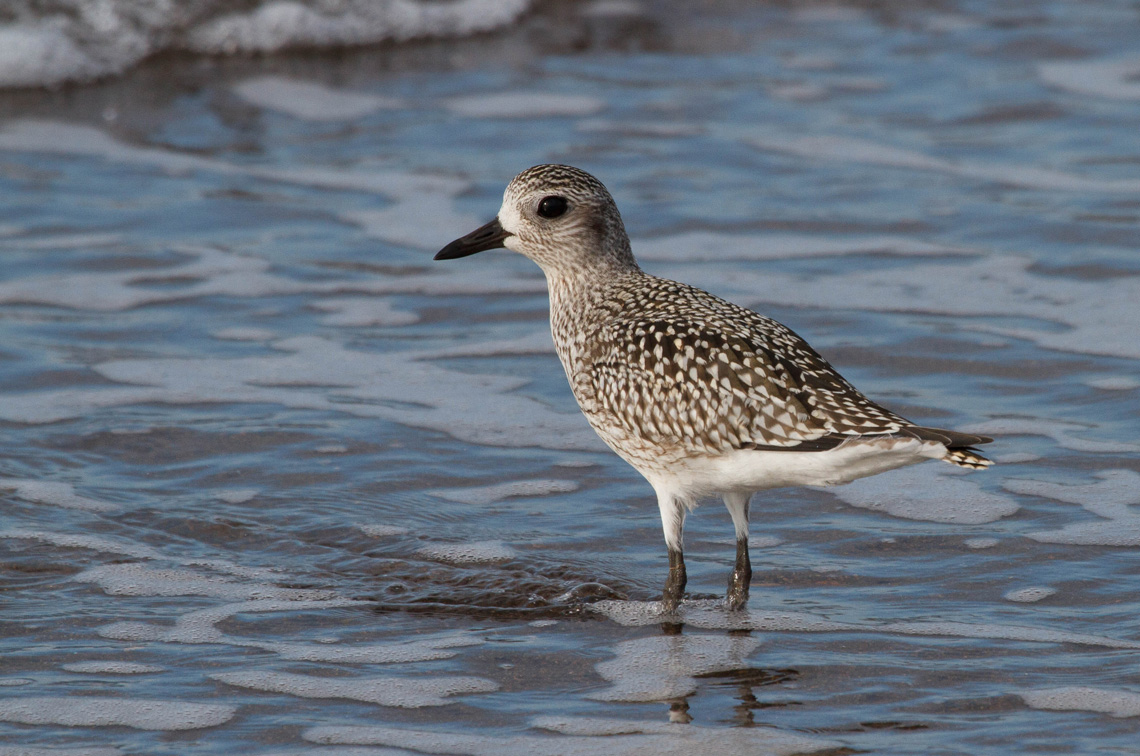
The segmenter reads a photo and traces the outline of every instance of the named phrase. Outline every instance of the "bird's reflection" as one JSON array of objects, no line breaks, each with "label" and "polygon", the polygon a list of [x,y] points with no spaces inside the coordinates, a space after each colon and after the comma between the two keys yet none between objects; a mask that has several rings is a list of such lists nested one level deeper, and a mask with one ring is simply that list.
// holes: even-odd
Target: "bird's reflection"
[{"label": "bird's reflection", "polygon": [[[693,644],[680,642],[681,638],[688,640],[721,637],[710,635],[684,636],[684,622],[668,622],[661,625],[662,634],[679,642],[664,644],[665,654],[658,660],[663,674],[683,674],[686,669],[695,681],[705,681],[708,686],[735,686],[737,703],[732,708],[731,724],[744,727],[757,726],[755,712],[762,709],[796,704],[792,702],[771,703],[759,700],[754,692],[757,687],[783,684],[795,680],[800,674],[794,669],[763,669],[746,666],[743,659],[757,646],[750,630],[732,630],[725,634],[728,638],[739,639],[739,643],[730,641],[729,649],[722,649],[718,655],[710,652],[709,656],[721,656],[719,660],[703,660],[714,668],[702,671],[693,668],[695,658],[704,656]],[[690,700],[706,686],[700,686],[694,692],[668,699],[668,722],[678,724],[689,724],[695,720],[690,711]]]}]

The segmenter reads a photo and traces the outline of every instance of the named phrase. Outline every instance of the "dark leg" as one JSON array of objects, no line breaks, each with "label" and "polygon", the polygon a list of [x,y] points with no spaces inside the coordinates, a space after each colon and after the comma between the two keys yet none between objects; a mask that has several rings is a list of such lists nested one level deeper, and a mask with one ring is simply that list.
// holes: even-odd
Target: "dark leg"
[{"label": "dark leg", "polygon": [[735,565],[729,583],[727,595],[727,605],[730,610],[735,611],[743,609],[747,602],[752,574],[747,537],[737,539],[736,545],[737,549]]},{"label": "dark leg", "polygon": [[670,569],[663,592],[662,601],[664,611],[671,613],[676,611],[683,597],[687,581],[686,570],[682,551],[669,548],[668,552],[669,556]]},{"label": "dark leg", "polygon": [[683,555],[683,530],[686,508],[683,499],[679,498],[675,492],[665,489],[657,489],[658,499],[666,545],[668,550],[670,570],[664,589],[662,599],[663,608],[666,613],[675,613],[683,597],[686,584],[686,573]]},{"label": "dark leg", "polygon": [[726,597],[726,604],[730,611],[737,611],[743,609],[747,603],[752,574],[748,546],[748,527],[750,494],[735,492],[722,494],[725,504],[732,518],[736,534],[736,558]]}]

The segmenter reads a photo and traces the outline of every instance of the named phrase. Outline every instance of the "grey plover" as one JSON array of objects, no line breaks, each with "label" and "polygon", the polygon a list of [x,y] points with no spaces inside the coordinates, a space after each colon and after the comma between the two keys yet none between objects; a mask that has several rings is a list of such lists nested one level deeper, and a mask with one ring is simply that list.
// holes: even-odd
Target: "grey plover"
[{"label": "grey plover", "polygon": [[542,268],[548,282],[552,336],[571,388],[585,416],[604,442],[646,478],[656,492],[671,566],[663,594],[664,610],[672,613],[682,598],[686,582],[682,540],[684,518],[702,496],[721,495],[735,525],[737,550],[727,596],[728,606],[739,610],[747,601],[751,572],[748,549],[749,505],[755,491],[785,486],[838,484],[929,459],[940,459],[965,468],[979,469],[993,464],[971,447],[993,441],[983,436],[918,426],[867,399],[800,337],[780,323],[691,286],[647,274],[637,265],[616,203],[601,182],[579,169],[562,165],[538,165],[520,173],[508,185],[496,219],[446,246],[435,255],[436,260],[455,259],[498,247],[525,254]]}]

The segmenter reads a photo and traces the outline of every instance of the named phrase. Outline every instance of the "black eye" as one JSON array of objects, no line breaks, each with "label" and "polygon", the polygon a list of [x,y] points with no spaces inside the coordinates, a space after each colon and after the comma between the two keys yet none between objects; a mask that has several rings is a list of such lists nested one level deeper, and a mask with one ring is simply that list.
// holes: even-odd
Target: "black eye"
[{"label": "black eye", "polygon": [[564,214],[568,208],[568,204],[565,198],[558,196],[548,196],[539,203],[537,210],[538,215],[545,218],[556,218]]}]

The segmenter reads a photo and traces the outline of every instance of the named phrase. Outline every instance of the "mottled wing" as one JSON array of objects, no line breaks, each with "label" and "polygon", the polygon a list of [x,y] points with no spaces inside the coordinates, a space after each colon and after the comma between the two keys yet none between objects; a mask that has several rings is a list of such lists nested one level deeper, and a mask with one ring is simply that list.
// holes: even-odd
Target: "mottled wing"
[{"label": "mottled wing", "polygon": [[613,346],[593,363],[589,375],[597,408],[627,431],[656,444],[675,445],[712,453],[741,448],[820,450],[834,447],[852,435],[893,433],[910,423],[871,403],[834,371],[826,361],[788,329],[747,310],[723,303],[749,318],[710,323],[710,313],[702,313],[699,323],[679,313],[653,320],[614,320],[605,326],[602,342]]},{"label": "mottled wing", "polygon": [[741,310],[752,319],[748,342],[788,376],[788,386],[804,404],[811,415],[824,425],[830,435],[838,436],[839,442],[853,435],[876,435],[893,434],[913,424],[870,400],[840,375],[830,364],[799,336],[782,324],[746,310]]}]

